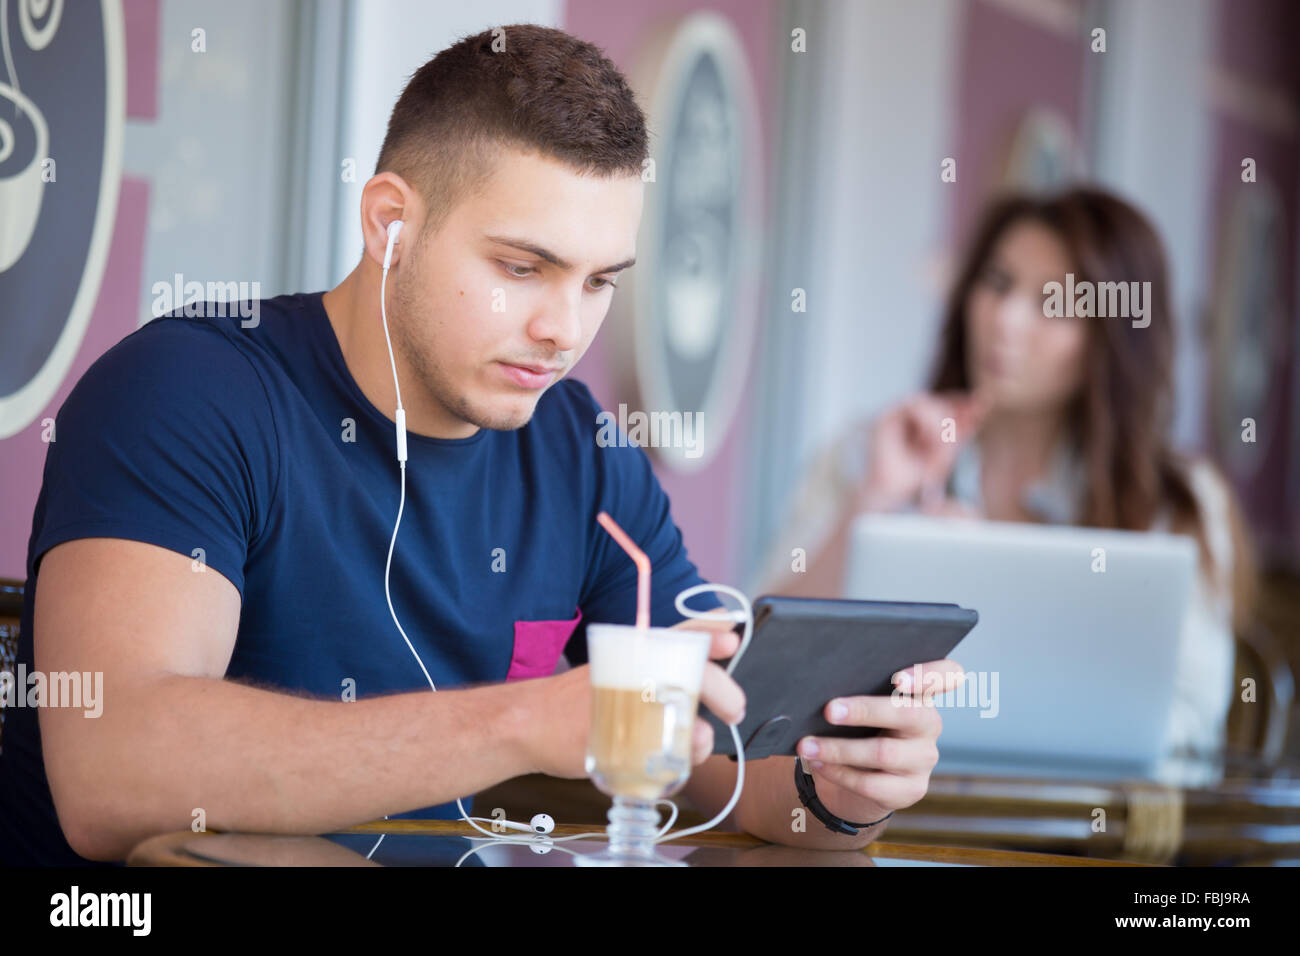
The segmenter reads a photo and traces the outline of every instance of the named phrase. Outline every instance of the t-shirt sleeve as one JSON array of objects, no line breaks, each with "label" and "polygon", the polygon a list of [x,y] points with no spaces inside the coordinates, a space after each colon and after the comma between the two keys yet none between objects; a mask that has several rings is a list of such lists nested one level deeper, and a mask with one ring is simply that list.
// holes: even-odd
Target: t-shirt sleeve
[{"label": "t-shirt sleeve", "polygon": [[[596,515],[604,509],[647,555],[651,564],[651,626],[672,626],[686,619],[675,607],[675,597],[681,590],[706,582],[688,556],[681,533],[673,521],[669,499],[656,478],[645,450],[627,442],[603,445],[596,443],[598,404],[584,384],[581,389],[584,401],[588,403],[595,476],[596,499],[591,508],[587,568],[580,603],[583,621],[564,652],[572,665],[587,662],[586,626],[591,623],[636,623],[637,570],[631,559],[596,520]],[[703,610],[720,606],[717,597],[709,591],[689,599],[690,608]]]},{"label": "t-shirt sleeve", "polygon": [[201,320],[163,317],[148,323],[110,349],[87,370],[59,410],[45,463],[40,514],[31,553],[33,571],[48,548],[67,540],[90,537],[114,537],[150,543],[181,553],[224,575],[244,595],[244,569],[251,545],[261,536],[278,473],[278,444],[268,396],[250,360],[218,329]]}]

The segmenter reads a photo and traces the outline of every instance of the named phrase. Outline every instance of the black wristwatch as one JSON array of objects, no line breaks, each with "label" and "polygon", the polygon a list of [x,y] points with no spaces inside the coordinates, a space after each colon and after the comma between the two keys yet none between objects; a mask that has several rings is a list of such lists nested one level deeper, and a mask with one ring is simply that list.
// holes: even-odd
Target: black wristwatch
[{"label": "black wristwatch", "polygon": [[795,756],[794,769],[796,788],[801,801],[830,831],[846,835],[857,835],[860,830],[874,826],[887,820],[893,815],[893,810],[884,817],[871,823],[850,823],[831,813],[822,803],[816,794],[814,778],[803,770],[801,758]]}]

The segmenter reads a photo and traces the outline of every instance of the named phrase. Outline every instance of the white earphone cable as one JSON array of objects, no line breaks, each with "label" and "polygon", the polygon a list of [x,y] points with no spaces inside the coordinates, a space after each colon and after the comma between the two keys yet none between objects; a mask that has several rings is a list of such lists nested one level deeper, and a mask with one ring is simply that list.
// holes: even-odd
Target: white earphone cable
[{"label": "white earphone cable", "polygon": [[[406,450],[405,413],[401,403],[400,388],[386,317],[386,283],[393,249],[402,227],[399,220],[389,225],[387,249],[381,277],[381,314],[397,398],[396,431],[401,490],[398,513],[390,541],[385,567],[384,584],[386,598],[393,621],[433,692],[437,691],[434,681],[397,617],[392,601],[390,586],[390,574],[395,544],[404,508],[405,494]],[[725,585],[702,584],[684,590],[676,596],[675,607],[685,617],[704,620],[744,620],[744,632],[741,642],[727,669],[729,675],[747,648],[752,633],[753,617],[750,602],[740,591]],[[549,849],[551,844],[580,839],[606,836],[604,831],[557,837],[549,837],[549,829],[539,832],[534,826],[508,821],[469,816],[460,797],[455,800],[463,820],[495,843],[529,843]],[[714,827],[731,812],[739,798],[744,783],[744,754],[737,727],[729,724],[737,754],[737,781],[731,798],[722,811],[707,823],[666,835],[678,816],[678,806],[670,799],[655,800],[655,805],[667,804],[672,810],[668,820],[657,833],[655,843],[676,839]],[[740,602],[742,610],[738,612],[716,610],[701,612],[685,607],[684,602],[689,597],[709,591],[729,594]],[[478,820],[529,832],[530,836],[518,837],[491,832],[478,825]],[[387,835],[382,834],[365,857],[369,860]],[[488,845],[484,843],[462,855],[456,866],[470,855]],[[548,816],[544,825],[554,826]]]},{"label": "white earphone cable", "polygon": [[[725,585],[705,583],[685,589],[676,596],[675,605],[679,613],[688,618],[704,620],[719,619],[737,620],[736,614],[742,615],[744,630],[741,641],[736,653],[731,659],[726,671],[730,675],[742,657],[752,637],[753,619],[752,607],[748,599],[737,589]],[[665,842],[711,829],[723,821],[735,806],[743,789],[745,760],[737,725],[731,723],[728,727],[732,735],[736,753],[737,767],[737,780],[731,798],[721,811],[706,823],[678,831],[670,835],[665,835],[666,830],[661,832],[656,842]],[[740,612],[699,612],[685,606],[686,599],[700,593],[706,593],[710,591],[730,595],[741,604]]]}]

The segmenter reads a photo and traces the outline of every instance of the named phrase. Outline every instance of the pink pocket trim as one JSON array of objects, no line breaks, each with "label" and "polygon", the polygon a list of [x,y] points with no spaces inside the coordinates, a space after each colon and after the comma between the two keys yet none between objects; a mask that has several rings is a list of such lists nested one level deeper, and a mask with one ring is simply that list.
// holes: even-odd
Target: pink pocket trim
[{"label": "pink pocket trim", "polygon": [[577,616],[568,620],[516,621],[514,627],[514,641],[513,654],[505,681],[510,681],[549,676],[554,672],[566,645],[582,618],[582,612],[576,608]]}]

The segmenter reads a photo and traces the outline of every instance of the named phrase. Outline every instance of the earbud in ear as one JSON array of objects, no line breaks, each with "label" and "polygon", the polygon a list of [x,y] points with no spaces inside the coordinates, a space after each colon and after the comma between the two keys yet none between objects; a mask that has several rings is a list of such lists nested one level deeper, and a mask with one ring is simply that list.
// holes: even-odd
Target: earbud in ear
[{"label": "earbud in ear", "polygon": [[403,227],[403,220],[394,220],[389,225],[387,229],[387,246],[383,266],[385,272],[389,269],[394,248],[398,241],[398,237]]}]

